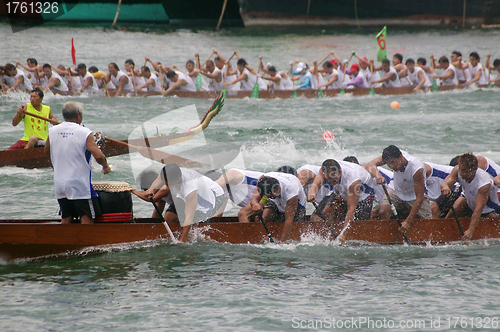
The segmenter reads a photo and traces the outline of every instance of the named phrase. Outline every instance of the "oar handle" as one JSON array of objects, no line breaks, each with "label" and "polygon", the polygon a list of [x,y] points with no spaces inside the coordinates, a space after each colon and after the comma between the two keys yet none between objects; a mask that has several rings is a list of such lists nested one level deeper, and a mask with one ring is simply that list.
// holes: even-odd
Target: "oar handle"
[{"label": "oar handle", "polygon": [[[50,119],[36,114],[26,111],[24,113],[30,116],[46,121],[51,123],[53,121]],[[56,123],[59,124],[60,124],[60,122]]]},{"label": "oar handle", "polygon": [[215,53],[216,52],[213,52],[202,65],[201,67],[204,67],[205,65],[211,58]]},{"label": "oar handle", "polygon": [[455,219],[460,232],[461,236],[464,236],[464,232],[462,227],[459,221],[458,216],[455,209],[454,208],[452,204],[451,208],[452,212],[453,212],[454,216]]},{"label": "oar handle", "polygon": [[155,209],[160,216],[161,219],[169,235],[174,243],[178,243],[178,241],[175,237],[170,228],[168,224],[163,217],[162,213],[155,202],[153,197],[150,197],[150,199]]},{"label": "oar handle", "polygon": [[[274,239],[273,239],[269,230],[263,217],[263,214],[261,210],[258,214],[259,217],[264,227],[268,237],[271,243],[274,243]],[[262,199],[264,206],[266,204],[268,199],[267,196],[263,196]]]},{"label": "oar handle", "polygon": [[68,70],[68,74],[70,79],[72,89],[73,95],[76,95],[73,82],[71,72],[71,70]]},{"label": "oar handle", "polygon": [[[393,204],[389,194],[385,185],[386,184],[381,184],[384,191],[389,202],[389,204],[393,213],[395,216],[399,227],[402,227],[402,224],[399,218],[399,216],[395,207]],[[409,246],[410,244],[410,243],[405,233],[402,233],[405,241]]]},{"label": "oar handle", "polygon": [[[332,234],[334,238],[335,240],[338,236],[331,225],[327,220],[325,216],[323,215],[322,211],[317,211],[316,214],[322,218]],[[316,209],[318,208],[318,204],[316,202],[312,202],[312,203]]]},{"label": "oar handle", "polygon": [[318,63],[318,66],[322,64],[326,59],[328,59],[329,56],[330,58],[331,53],[329,53],[323,60]]}]

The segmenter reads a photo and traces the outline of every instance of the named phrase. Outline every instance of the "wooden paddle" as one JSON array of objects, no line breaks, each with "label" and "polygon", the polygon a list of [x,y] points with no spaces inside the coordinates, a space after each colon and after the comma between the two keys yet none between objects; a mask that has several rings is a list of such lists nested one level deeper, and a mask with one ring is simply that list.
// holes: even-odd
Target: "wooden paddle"
[{"label": "wooden paddle", "polygon": [[73,80],[72,79],[71,70],[68,70],[68,72],[71,84],[73,95],[76,95],[74,88]]},{"label": "wooden paddle", "polygon": [[[264,227],[268,237],[271,243],[274,243],[274,239],[273,239],[267,226],[264,219],[261,211],[258,215]],[[264,195],[262,198],[262,200],[264,207],[267,203],[268,199],[268,197]]]},{"label": "wooden paddle", "polygon": [[163,217],[162,212],[158,207],[152,195],[151,195],[150,199],[155,209],[160,216],[161,219],[168,233],[171,238],[173,243],[177,245],[178,241],[175,237],[170,228],[168,224]]},{"label": "wooden paddle", "polygon": [[318,63],[318,66],[322,64],[325,60],[329,58],[331,54],[331,52],[329,53],[328,54],[323,60]]},{"label": "wooden paddle", "polygon": [[370,62],[370,70],[371,74],[370,81],[370,86],[369,95],[375,95],[375,91],[373,87],[371,82],[373,78],[373,62]]},{"label": "wooden paddle", "polygon": [[217,53],[213,52],[202,65],[201,67],[204,67],[206,63],[210,60],[213,55]]},{"label": "wooden paddle", "polygon": [[459,229],[460,233],[462,237],[464,236],[464,232],[458,218],[458,216],[455,209],[454,208],[452,204],[451,209],[452,211],[456,222]]},{"label": "wooden paddle", "polygon": [[[384,191],[388,200],[392,211],[395,216],[399,227],[401,228],[402,226],[402,224],[399,218],[398,212],[393,204],[389,194],[385,185],[386,184],[381,184]],[[405,241],[409,246],[410,244],[410,243],[405,233],[402,233]]]},{"label": "wooden paddle", "polygon": [[[437,92],[438,90],[438,88],[437,83],[435,78],[433,78],[432,87],[432,92]],[[435,58],[431,57],[431,66],[433,74],[434,76],[435,72],[435,68],[434,59]]]},{"label": "wooden paddle", "polygon": [[107,97],[110,97],[110,94],[108,89],[106,80],[103,78],[102,79],[103,85],[104,85]]},{"label": "wooden paddle", "polygon": [[[316,214],[322,218],[332,234],[334,238],[335,240],[338,236],[331,225],[327,220],[325,216],[323,215],[322,211],[317,211]],[[314,206],[317,210],[318,207],[318,205],[316,202],[312,202]]]},{"label": "wooden paddle", "polygon": [[346,64],[345,63],[343,74],[342,88],[340,92],[338,92],[342,95],[345,95],[345,91],[344,86],[345,77],[347,69],[348,66],[353,56],[356,54],[353,50],[351,56]]}]

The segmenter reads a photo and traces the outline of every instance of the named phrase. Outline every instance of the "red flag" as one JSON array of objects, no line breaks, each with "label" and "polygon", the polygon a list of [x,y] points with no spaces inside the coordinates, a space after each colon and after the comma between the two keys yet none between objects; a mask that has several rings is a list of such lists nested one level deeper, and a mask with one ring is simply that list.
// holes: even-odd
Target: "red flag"
[{"label": "red flag", "polygon": [[72,37],[71,42],[72,46],[71,47],[71,51],[73,66],[76,67],[76,51],[74,45],[74,41]]}]

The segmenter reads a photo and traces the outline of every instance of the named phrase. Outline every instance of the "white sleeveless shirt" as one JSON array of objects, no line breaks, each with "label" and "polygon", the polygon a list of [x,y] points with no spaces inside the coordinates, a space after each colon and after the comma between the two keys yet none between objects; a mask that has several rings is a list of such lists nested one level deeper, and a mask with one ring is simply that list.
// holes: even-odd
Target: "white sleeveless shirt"
[{"label": "white sleeveless shirt", "polygon": [[119,82],[122,76],[124,76],[126,77],[128,81],[127,82],[124,86],[122,90],[125,91],[134,91],[134,88],[131,79],[124,72],[120,71],[118,71],[117,76],[111,75],[110,74],[111,80],[111,81],[116,88],[118,90]]},{"label": "white sleeveless shirt", "polygon": [[93,190],[91,184],[91,167],[89,163],[91,154],[86,147],[86,141],[89,135],[91,135],[91,130],[72,122],[64,122],[49,129],[50,150],[50,154],[54,172],[54,182],[56,199],[66,198],[70,200],[85,199],[89,199],[97,196]]}]

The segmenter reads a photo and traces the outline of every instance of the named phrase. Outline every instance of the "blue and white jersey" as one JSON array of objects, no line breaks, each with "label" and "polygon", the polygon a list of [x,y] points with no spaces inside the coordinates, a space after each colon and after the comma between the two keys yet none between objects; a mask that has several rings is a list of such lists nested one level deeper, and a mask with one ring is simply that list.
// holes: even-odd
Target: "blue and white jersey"
[{"label": "blue and white jersey", "polygon": [[[316,196],[316,200],[317,202],[321,202],[324,198],[330,195],[334,192],[334,190],[333,185],[332,187],[326,180],[321,187],[317,192]],[[308,165],[304,165],[297,170],[297,176],[299,177],[301,172],[304,170],[307,170],[315,174],[315,177],[319,172],[322,166]],[[309,191],[311,183],[313,182],[310,183],[305,185],[304,188],[305,193],[307,196]]]},{"label": "blue and white jersey", "polygon": [[[393,172],[384,168],[380,167],[377,167],[377,168],[379,172],[385,179],[386,185],[393,189],[394,189],[392,184],[393,176]],[[375,196],[374,200],[377,202],[381,202],[385,194],[385,193],[381,185],[375,184]],[[374,181],[376,181],[375,178]]]},{"label": "blue and white jersey", "polygon": [[497,187],[493,183],[493,181],[489,174],[483,170],[478,168],[475,175],[474,179],[469,183],[461,178],[458,172],[458,179],[462,187],[462,191],[467,200],[467,204],[472,211],[474,211],[475,201],[477,194],[478,190],[484,186],[490,184],[490,188],[489,193],[488,200],[482,211],[482,214],[486,214],[496,210],[496,209],[500,208],[500,205],[497,193]]},{"label": "blue and white jersey", "polygon": [[264,173],[260,172],[243,170],[237,169],[231,169],[228,171],[237,171],[243,175],[242,181],[237,184],[229,184],[229,191],[228,189],[229,198],[236,204],[241,207],[245,206],[249,203],[252,198],[256,185],[259,179]]},{"label": "blue and white jersey", "polygon": [[426,163],[431,169],[431,174],[426,179],[425,183],[427,191],[428,198],[431,200],[436,200],[441,194],[441,189],[440,187],[445,178],[449,175],[453,168],[452,166],[433,164],[435,163],[424,162],[424,167]]},{"label": "blue and white jersey", "polygon": [[270,172],[263,175],[274,178],[279,181],[281,192],[280,197],[270,200],[275,203],[277,207],[280,212],[285,212],[286,205],[287,201],[294,197],[298,196],[298,204],[297,211],[305,208],[306,201],[306,197],[302,186],[299,180],[295,175],[277,172]]},{"label": "blue and white jersey", "polygon": [[349,162],[342,161],[338,161],[341,168],[341,176],[340,183],[335,186],[336,189],[344,200],[347,200],[349,192],[349,187],[355,182],[359,180],[361,183],[359,197],[359,201],[362,201],[375,194],[374,188],[375,184],[370,174],[361,166],[357,164]]}]

